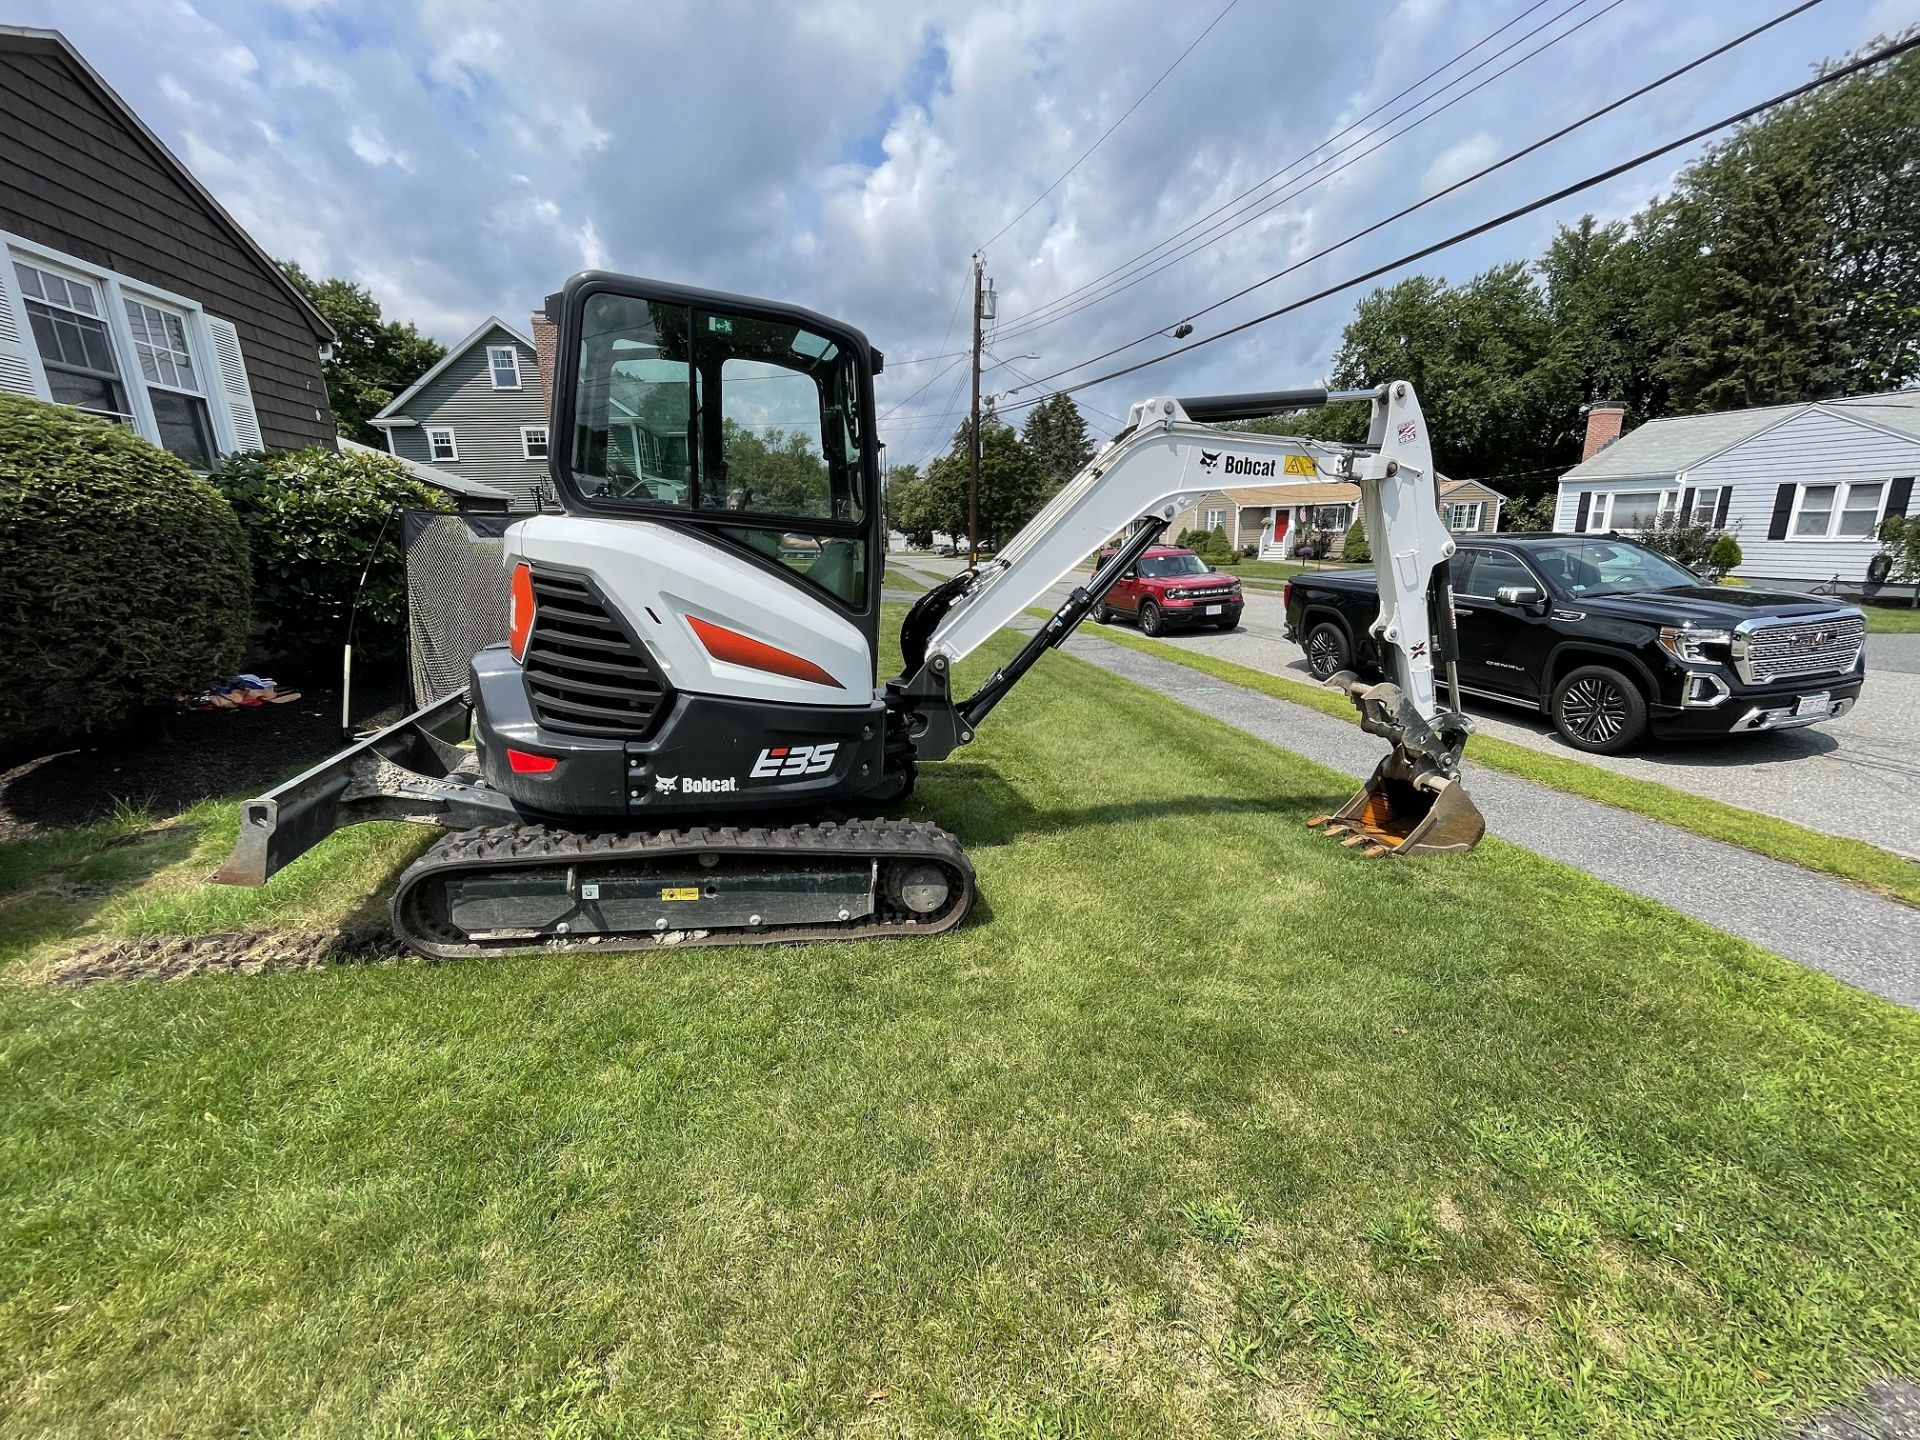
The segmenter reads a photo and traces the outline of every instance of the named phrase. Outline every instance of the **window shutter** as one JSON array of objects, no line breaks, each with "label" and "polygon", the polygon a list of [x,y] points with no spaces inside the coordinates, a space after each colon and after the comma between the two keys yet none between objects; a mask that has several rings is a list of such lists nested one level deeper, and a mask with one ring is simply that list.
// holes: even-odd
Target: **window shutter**
[{"label": "window shutter", "polygon": [[1780,540],[1785,538],[1797,488],[1795,483],[1789,482],[1778,485],[1768,533],[1768,539]]},{"label": "window shutter", "polygon": [[1723,484],[1720,489],[1713,523],[1715,528],[1724,528],[1728,517],[1731,497],[1731,485]]},{"label": "window shutter", "polygon": [[236,329],[231,322],[208,315],[204,318],[212,335],[222,389],[238,447],[242,450],[257,450],[263,448],[263,439]]},{"label": "window shutter", "polygon": [[1682,492],[1678,511],[1679,519],[1682,524],[1690,523],[1692,515],[1696,491],[1695,487],[1685,487]]},{"label": "window shutter", "polygon": [[1583,533],[1586,527],[1592,498],[1591,493],[1582,493],[1579,497],[1573,528],[1575,533]]},{"label": "window shutter", "polygon": [[29,351],[23,307],[18,308],[12,269],[4,251],[0,249],[0,392],[36,398],[47,398],[38,387],[33,354]]},{"label": "window shutter", "polygon": [[1894,478],[1891,482],[1885,516],[1890,517],[1906,516],[1909,512],[1913,477]]}]

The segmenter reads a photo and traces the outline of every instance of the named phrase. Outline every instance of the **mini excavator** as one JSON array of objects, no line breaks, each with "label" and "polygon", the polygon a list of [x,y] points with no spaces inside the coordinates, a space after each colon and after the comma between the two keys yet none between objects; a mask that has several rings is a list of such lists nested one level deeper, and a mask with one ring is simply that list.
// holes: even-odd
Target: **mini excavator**
[{"label": "mini excavator", "polygon": [[[344,824],[397,819],[443,826],[448,832],[401,875],[391,904],[397,934],[422,954],[445,958],[512,949],[803,942],[944,933],[963,923],[975,896],[974,872],[957,839],[929,822],[845,816],[841,805],[904,800],[921,765],[950,757],[1047,651],[1060,646],[1176,515],[1225,479],[1334,478],[1359,487],[1381,605],[1370,632],[1385,678],[1332,677],[1390,749],[1359,794],[1320,826],[1366,854],[1412,856],[1472,849],[1485,825],[1459,782],[1468,719],[1438,697],[1456,650],[1448,562],[1455,548],[1439,512],[1429,437],[1414,388],[1401,380],[1363,391],[1294,390],[1139,401],[1122,429],[998,553],[917,598],[901,626],[901,672],[876,687],[886,542],[873,381],[884,361],[858,329],[794,306],[590,271],[546,301],[557,334],[549,466],[562,513],[534,513],[507,529],[508,639],[475,655],[467,685],[244,806],[236,847],[218,880],[257,885]],[[955,698],[953,669],[1110,541],[1112,549],[1020,650],[969,694]],[[1221,427],[1339,399],[1370,405],[1368,440],[1354,446]]]}]

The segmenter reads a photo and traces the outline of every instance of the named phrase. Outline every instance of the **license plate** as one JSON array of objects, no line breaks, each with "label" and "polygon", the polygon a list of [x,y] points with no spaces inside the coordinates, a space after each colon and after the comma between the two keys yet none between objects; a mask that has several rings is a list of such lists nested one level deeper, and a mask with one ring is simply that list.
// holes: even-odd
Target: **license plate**
[{"label": "license plate", "polygon": [[1794,714],[1796,718],[1827,711],[1830,707],[1830,695],[1828,691],[1816,694],[1799,697],[1795,705]]},{"label": "license plate", "polygon": [[1206,605],[1204,613],[1208,615],[1216,615],[1221,614],[1223,610],[1223,605]]}]

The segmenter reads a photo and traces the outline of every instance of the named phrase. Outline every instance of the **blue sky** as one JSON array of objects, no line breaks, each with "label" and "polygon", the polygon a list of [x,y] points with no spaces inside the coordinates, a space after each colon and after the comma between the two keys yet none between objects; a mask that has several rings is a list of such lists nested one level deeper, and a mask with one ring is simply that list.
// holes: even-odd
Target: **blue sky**
[{"label": "blue sky", "polygon": [[[1225,5],[1066,0],[973,4],[859,0],[753,4],[732,0],[144,0],[15,0],[14,22],[60,28],[270,252],[370,284],[389,312],[451,341],[492,311],[518,323],[573,271],[594,265],[801,302],[861,326],[895,362],[958,348],[967,320],[957,309],[971,251],[1002,228],[1123,113]],[[1786,8],[1789,0],[1416,0],[1339,6],[1242,0],[1075,174],[988,248],[1010,359],[987,383],[1003,389],[1156,329],[1445,185]],[[1920,0],[1827,0],[1814,10],[1583,132],[1201,321],[1202,336],[1399,254],[1799,82],[1819,60],[1920,21]],[[1405,135],[1160,274],[1057,322],[1017,335],[1015,318],[1125,262],[1287,164],[1304,181],[1330,149],[1387,138],[1382,115],[1326,143],[1418,78],[1479,41],[1480,47],[1385,113],[1431,97],[1395,130],[1540,46],[1540,54]],[[1141,396],[1309,384],[1324,373],[1353,299],[1344,296],[1082,396],[1097,430]],[[1669,181],[1684,154],[1426,263],[1456,280],[1501,260],[1533,257],[1558,222],[1628,214]],[[882,380],[890,459],[913,460],[952,431],[963,369],[897,364]],[[1449,81],[1544,23],[1547,28],[1450,90]]]}]

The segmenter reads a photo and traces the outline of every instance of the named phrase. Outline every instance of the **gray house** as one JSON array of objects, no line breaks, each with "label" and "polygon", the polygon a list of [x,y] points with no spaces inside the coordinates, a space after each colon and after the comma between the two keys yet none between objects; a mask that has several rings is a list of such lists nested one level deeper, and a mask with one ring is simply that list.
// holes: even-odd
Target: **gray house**
[{"label": "gray house", "polygon": [[1584,460],[1561,477],[1554,529],[1565,532],[1650,531],[1663,516],[1678,513],[1731,531],[1742,549],[1743,562],[1733,573],[1756,584],[1798,587],[1838,579],[1843,586],[1863,585],[1885,518],[1911,513],[1915,475],[1920,475],[1920,389],[1873,395],[1655,420],[1620,436],[1620,410],[1601,406],[1590,412]]},{"label": "gray house", "polygon": [[534,486],[546,477],[549,439],[546,393],[534,340],[492,315],[369,422],[384,432],[389,452],[409,461],[448,471],[510,495],[516,509],[532,509]]}]

